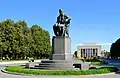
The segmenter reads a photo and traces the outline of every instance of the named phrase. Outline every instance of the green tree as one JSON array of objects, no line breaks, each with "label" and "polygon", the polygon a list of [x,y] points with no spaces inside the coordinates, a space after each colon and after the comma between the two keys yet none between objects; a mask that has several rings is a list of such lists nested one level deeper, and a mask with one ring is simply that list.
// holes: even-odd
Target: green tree
[{"label": "green tree", "polygon": [[38,25],[34,25],[30,28],[28,27],[26,22],[23,20],[22,22],[21,20],[16,22],[12,21],[14,20],[8,19],[7,20],[0,22],[0,58],[1,56],[3,57],[11,59],[26,59],[26,57],[43,58],[48,58],[50,53],[51,53],[50,37],[49,32],[43,29],[39,26]]},{"label": "green tree", "polygon": [[110,50],[110,54],[112,58],[117,59],[119,56],[120,58],[120,47],[119,49],[120,45],[120,39],[119,39],[114,43],[112,44]]},{"label": "green tree", "polygon": [[74,52],[74,57],[77,58],[78,58],[77,55],[77,51]]},{"label": "green tree", "polygon": [[38,25],[34,25],[31,27],[31,31],[34,42],[32,45],[32,49],[34,50],[34,56],[37,56],[38,59],[38,57],[43,58],[48,58],[51,51],[50,38],[49,32],[44,30],[39,26]]}]

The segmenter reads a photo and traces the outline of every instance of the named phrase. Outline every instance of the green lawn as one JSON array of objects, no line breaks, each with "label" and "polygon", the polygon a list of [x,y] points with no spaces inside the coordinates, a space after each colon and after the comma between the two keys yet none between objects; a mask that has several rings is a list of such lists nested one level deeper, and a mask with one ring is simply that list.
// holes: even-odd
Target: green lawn
[{"label": "green lawn", "polygon": [[[94,59],[84,59],[85,62],[89,62],[90,64],[97,65],[106,64],[108,63],[102,62],[98,61],[100,60]],[[82,60],[79,58],[75,58],[75,60]]]},{"label": "green lawn", "polygon": [[104,62],[98,62],[100,61],[96,62],[90,62],[90,64],[97,65],[108,64]]},{"label": "green lawn", "polygon": [[53,70],[55,71],[51,70],[42,70],[28,69],[24,69],[24,67],[20,66],[10,66],[5,69],[5,70],[9,72],[18,73],[23,74],[27,74],[31,75],[29,74],[36,75],[84,75],[97,74],[101,74],[105,73],[116,72],[118,69],[115,67],[103,67],[95,69],[85,70]]}]

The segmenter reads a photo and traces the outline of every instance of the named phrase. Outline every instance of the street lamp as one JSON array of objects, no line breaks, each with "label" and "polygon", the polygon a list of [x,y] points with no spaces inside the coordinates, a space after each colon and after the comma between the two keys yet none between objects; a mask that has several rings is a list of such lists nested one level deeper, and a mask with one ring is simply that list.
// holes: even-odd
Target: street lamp
[{"label": "street lamp", "polygon": [[26,58],[26,48],[28,47],[25,47],[25,60]]}]

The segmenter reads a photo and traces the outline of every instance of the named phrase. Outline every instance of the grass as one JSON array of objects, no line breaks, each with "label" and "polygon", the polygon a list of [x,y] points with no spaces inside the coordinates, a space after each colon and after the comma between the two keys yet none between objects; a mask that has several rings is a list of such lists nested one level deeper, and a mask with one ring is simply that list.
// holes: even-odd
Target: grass
[{"label": "grass", "polygon": [[95,65],[99,65],[106,64],[108,63],[102,62],[98,62],[100,61],[96,62],[90,62],[90,64]]},{"label": "grass", "polygon": [[75,58],[75,60],[82,60],[79,58]]},{"label": "grass", "polygon": [[53,70],[55,71],[51,70],[42,70],[28,69],[24,69],[24,67],[20,66],[10,66],[5,69],[5,70],[9,72],[18,73],[23,74],[27,74],[31,75],[29,74],[36,75],[85,75],[96,74],[100,74],[114,72],[118,70],[116,67],[102,67],[97,69],[83,70]]},{"label": "grass", "polygon": [[75,60],[79,60],[83,61],[84,60],[86,62],[96,62],[100,60],[96,59],[87,59],[75,58]]},{"label": "grass", "polygon": [[[93,65],[98,65],[107,64],[109,63],[102,62],[97,59],[82,59],[86,62],[88,62]],[[75,60],[82,60],[79,58],[75,58]]]}]

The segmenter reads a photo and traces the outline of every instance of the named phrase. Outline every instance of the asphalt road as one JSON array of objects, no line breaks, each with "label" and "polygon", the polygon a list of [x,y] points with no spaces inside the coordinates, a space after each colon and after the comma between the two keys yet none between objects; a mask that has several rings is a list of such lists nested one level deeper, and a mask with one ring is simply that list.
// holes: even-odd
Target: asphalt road
[{"label": "asphalt road", "polygon": [[105,61],[109,63],[120,63],[120,60],[108,59],[98,59],[104,61]]},{"label": "asphalt road", "polygon": [[117,67],[120,68],[120,60],[108,59],[98,59],[102,61],[108,62],[109,65],[112,65]]}]

